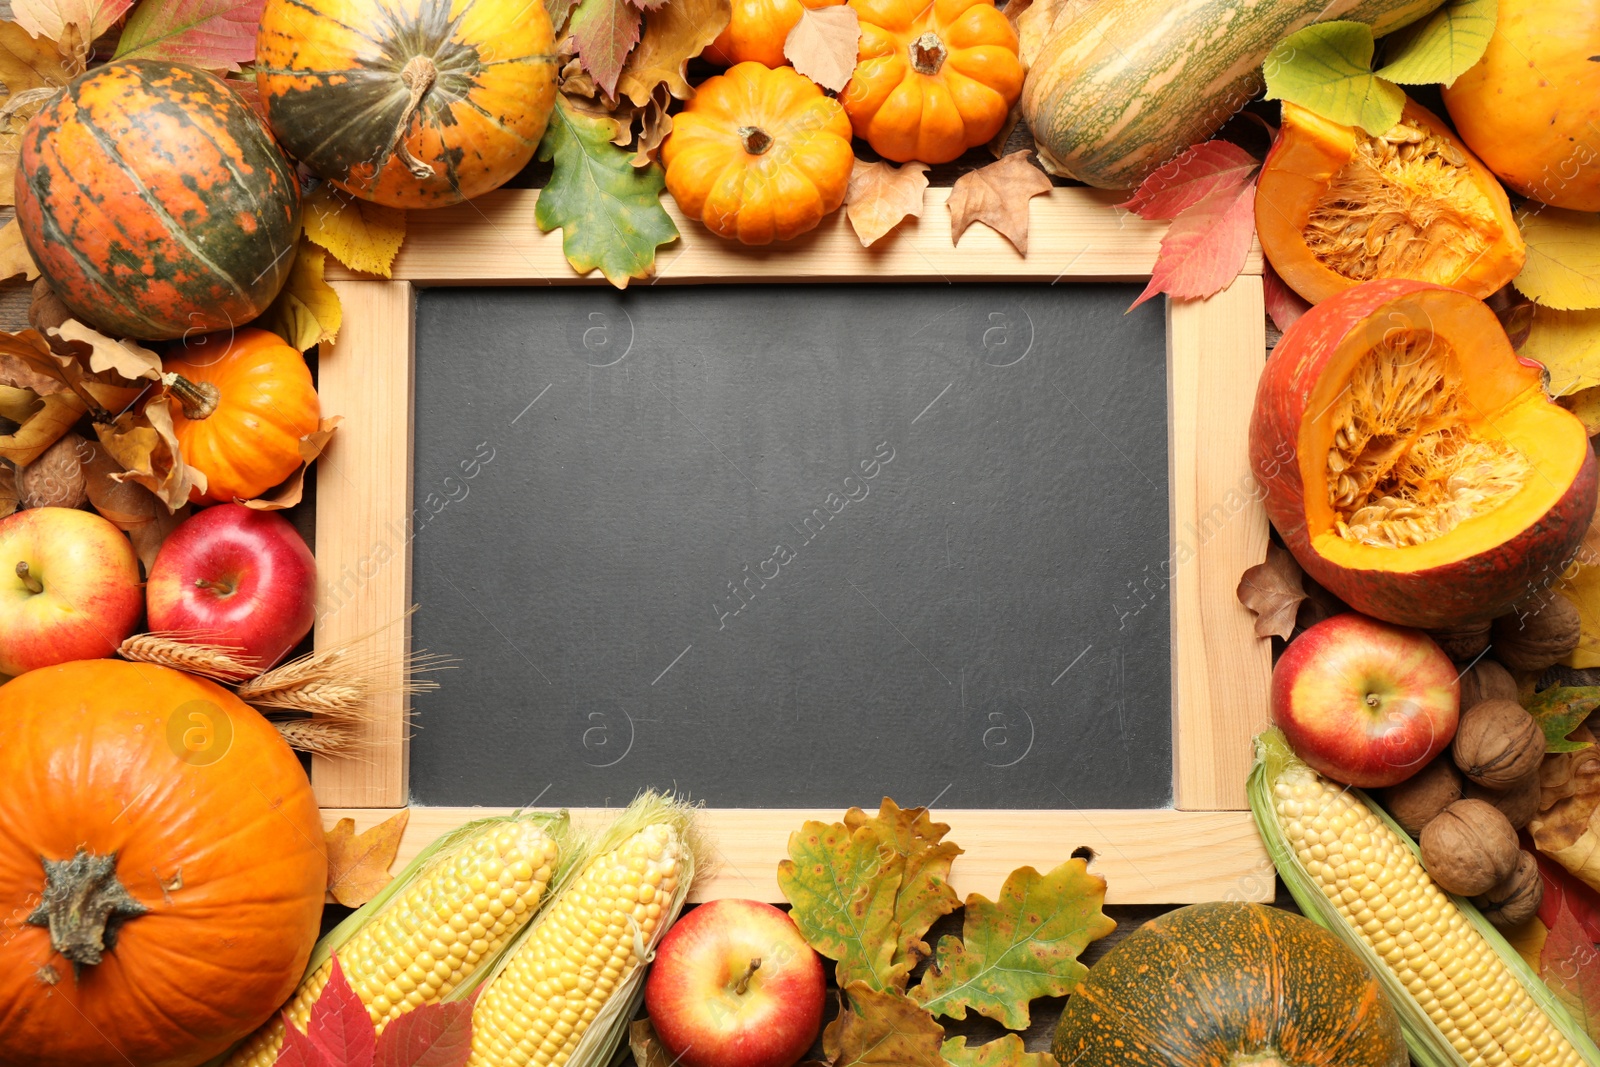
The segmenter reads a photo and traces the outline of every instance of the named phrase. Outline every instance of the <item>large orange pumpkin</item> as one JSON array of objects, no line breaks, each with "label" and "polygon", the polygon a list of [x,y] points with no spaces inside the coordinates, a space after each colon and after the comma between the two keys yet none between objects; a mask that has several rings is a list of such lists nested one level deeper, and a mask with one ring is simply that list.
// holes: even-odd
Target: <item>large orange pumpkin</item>
[{"label": "large orange pumpkin", "polygon": [[182,403],[181,411],[173,413],[174,430],[185,462],[207,476],[207,491],[191,493],[195,503],[218,503],[253,499],[283,481],[301,465],[300,439],[318,429],[321,410],[308,367],[301,353],[270,332],[247,327],[229,335],[208,335],[190,340],[164,362],[165,378]]},{"label": "large orange pumpkin", "polygon": [[840,99],[849,114],[856,133],[883,157],[897,162],[945,163],[995,137],[1020,94],[1024,77],[1016,31],[989,0],[850,0],[862,24],[857,65]]},{"label": "large orange pumpkin", "polygon": [[322,176],[357,196],[396,208],[427,208],[457,203],[500,186],[530,161],[554,108],[556,44],[544,4],[519,0],[425,0],[393,5],[377,0],[267,0],[257,40],[257,81],[273,132],[287,149]]},{"label": "large orange pumpkin", "polygon": [[155,665],[96,659],[32,671],[0,687],[0,905],[8,917],[0,948],[0,1067],[191,1067],[220,1052],[272,1016],[300,978],[318,933],[327,873],[319,811],[301,764],[265,719],[218,685]]}]

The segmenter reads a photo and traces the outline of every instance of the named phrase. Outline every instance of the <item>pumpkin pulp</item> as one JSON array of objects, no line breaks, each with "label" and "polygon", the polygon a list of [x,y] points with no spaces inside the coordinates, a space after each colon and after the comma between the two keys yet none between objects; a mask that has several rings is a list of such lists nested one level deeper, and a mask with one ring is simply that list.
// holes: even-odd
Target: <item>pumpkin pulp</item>
[{"label": "pumpkin pulp", "polygon": [[1589,453],[1582,422],[1544,397],[1538,366],[1518,360],[1489,308],[1445,289],[1417,292],[1403,311],[1376,317],[1342,339],[1311,391],[1296,450],[1305,493],[1305,516],[1314,551],[1331,563],[1345,568],[1399,572],[1422,570],[1472,558],[1533,525],[1565,495]]},{"label": "pumpkin pulp", "polygon": [[1317,302],[1363,281],[1382,278],[1405,278],[1451,285],[1483,298],[1504,285],[1519,272],[1527,253],[1501,184],[1435,116],[1409,100],[1397,125],[1379,136],[1333,122],[1286,101],[1280,135],[1261,172],[1256,203],[1257,225],[1264,251],[1282,278],[1306,299]]}]

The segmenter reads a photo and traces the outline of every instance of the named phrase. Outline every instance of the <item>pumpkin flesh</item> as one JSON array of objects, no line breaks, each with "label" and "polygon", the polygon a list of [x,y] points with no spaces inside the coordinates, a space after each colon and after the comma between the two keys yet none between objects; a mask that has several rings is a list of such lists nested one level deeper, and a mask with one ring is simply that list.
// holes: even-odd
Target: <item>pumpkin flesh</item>
[{"label": "pumpkin flesh", "polygon": [[1275,348],[1259,386],[1251,433],[1251,458],[1273,523],[1306,571],[1357,610],[1402,625],[1437,628],[1496,617],[1562,571],[1595,510],[1596,466],[1582,422],[1544,396],[1539,366],[1518,359],[1491,309],[1458,290],[1409,281],[1370,282],[1314,307]]},{"label": "pumpkin flesh", "polygon": [[1277,273],[1302,296],[1315,303],[1364,281],[1382,278],[1406,278],[1452,285],[1484,299],[1510,281],[1521,269],[1527,252],[1501,184],[1435,116],[1409,100],[1397,125],[1379,137],[1333,122],[1285,101],[1280,135],[1261,172],[1256,199],[1257,230],[1264,250]]}]

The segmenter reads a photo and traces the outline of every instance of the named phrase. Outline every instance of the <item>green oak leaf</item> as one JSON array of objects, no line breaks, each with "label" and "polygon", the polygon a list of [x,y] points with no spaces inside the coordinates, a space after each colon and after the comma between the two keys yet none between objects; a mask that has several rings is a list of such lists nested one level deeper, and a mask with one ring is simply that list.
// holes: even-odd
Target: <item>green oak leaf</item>
[{"label": "green oak leaf", "polygon": [[1291,101],[1341,125],[1358,126],[1375,136],[1383,134],[1399,121],[1406,97],[1399,87],[1373,74],[1370,66],[1376,45],[1369,26],[1357,22],[1333,21],[1313,24],[1284,39],[1270,51],[1263,65],[1267,87],[1266,98]]},{"label": "green oak leaf", "polygon": [[941,1047],[942,1058],[953,1067],[1056,1067],[1056,1061],[1049,1052],[1028,1053],[1021,1038],[1016,1034],[1007,1034],[1000,1038],[976,1047],[968,1048],[966,1035],[949,1038]]},{"label": "green oak leaf", "polygon": [[665,177],[659,163],[635,169],[631,152],[611,142],[621,131],[614,116],[584,112],[565,97],[559,97],[538,152],[539,159],[555,164],[549,183],[540,193],[535,210],[535,221],[545,233],[558,227],[563,230],[563,250],[570,264],[581,275],[598,268],[613,285],[624,289],[630,279],[648,277],[653,271],[657,247],[679,238],[678,230],[660,202]]},{"label": "green oak leaf", "polygon": [[948,824],[933,822],[926,808],[901,809],[890,798],[884,798],[877,816],[869,816],[857,807],[845,814],[844,824],[853,830],[865,825],[874,825],[883,843],[899,855],[901,874],[894,905],[894,921],[897,928],[895,951],[888,971],[878,976],[883,986],[904,989],[911,968],[930,955],[929,946],[921,939],[934,922],[958,908],[961,902],[948,881],[951,864],[963,850],[953,842],[942,841],[950,828]]},{"label": "green oak leaf", "polygon": [[1556,753],[1580,751],[1592,746],[1586,742],[1575,742],[1565,739],[1573,730],[1582,725],[1596,707],[1600,707],[1600,686],[1586,687],[1554,687],[1534,694],[1524,705],[1544,732],[1547,741],[1546,753]]},{"label": "green oak leaf", "polygon": [[1102,913],[1106,887],[1105,879],[1088,873],[1084,860],[1074,858],[1042,876],[1032,867],[1019,868],[1006,878],[996,903],[976,893],[967,897],[962,940],[948,935],[941,939],[932,964],[909,996],[933,1014],[964,1020],[969,1007],[1015,1031],[1029,1026],[1029,1002],[1036,997],[1069,995],[1088,971],[1077,959],[1089,943],[1110,933],[1117,924]]},{"label": "green oak leaf", "polygon": [[1375,73],[1379,77],[1403,85],[1440,84],[1449,85],[1481,59],[1494,32],[1498,15],[1498,0],[1451,0],[1428,18],[1404,28],[1386,40],[1392,59]]},{"label": "green oak leaf", "polygon": [[898,941],[898,928],[894,920],[895,904],[903,872],[903,858],[885,842],[877,826],[869,823],[855,827],[811,821],[789,836],[789,859],[779,862],[778,885],[792,907],[790,915],[807,941],[819,953],[837,961],[837,978],[841,989],[856,981],[878,991],[884,988]]}]

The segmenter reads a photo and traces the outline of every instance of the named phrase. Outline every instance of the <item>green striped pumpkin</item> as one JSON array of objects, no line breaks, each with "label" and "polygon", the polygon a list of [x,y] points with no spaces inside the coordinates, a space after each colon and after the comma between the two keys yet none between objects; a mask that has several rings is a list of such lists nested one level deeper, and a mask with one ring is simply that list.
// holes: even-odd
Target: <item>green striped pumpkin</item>
[{"label": "green striped pumpkin", "polygon": [[1147,0],[1098,0],[1044,45],[1031,64],[1021,99],[1022,114],[1032,129],[1041,161],[1048,171],[1102,188],[1134,188],[1152,171],[1210,135],[1261,89],[1261,62],[1278,41],[1314,22],[1343,19],[1368,23],[1381,35],[1414,21],[1440,6],[1441,0]]}]

